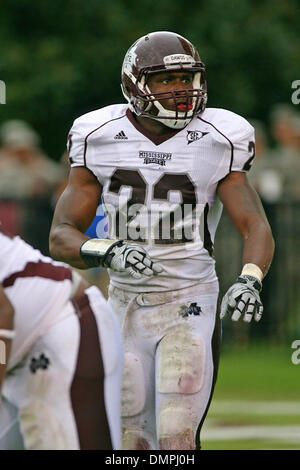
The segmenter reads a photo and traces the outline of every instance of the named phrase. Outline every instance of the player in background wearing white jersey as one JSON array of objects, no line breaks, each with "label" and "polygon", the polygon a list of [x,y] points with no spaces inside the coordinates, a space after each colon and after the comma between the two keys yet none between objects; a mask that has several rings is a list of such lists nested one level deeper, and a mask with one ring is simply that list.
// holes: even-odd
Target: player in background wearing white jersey
[{"label": "player in background wearing white jersey", "polygon": [[[50,236],[50,248],[53,256],[81,268],[99,265],[110,267],[109,303],[118,315],[122,325],[125,348],[125,361],[122,399],[123,449],[199,449],[201,428],[209,407],[217,374],[220,339],[220,317],[216,315],[218,287],[213,250],[214,235],[224,206],[244,241],[242,272],[224,297],[221,308],[221,317],[228,311],[235,321],[241,317],[247,322],[261,319],[262,309],[259,293],[273,256],[274,244],[270,228],[257,194],[249,184],[246,175],[254,159],[254,134],[252,126],[243,118],[227,110],[206,107],[206,70],[194,46],[177,33],[155,32],[142,37],[132,45],[125,56],[122,69],[122,90],[128,104],[113,105],[89,113],[76,119],[69,135],[69,153],[71,168],[68,187],[57,204]],[[101,193],[109,218],[110,240],[90,240],[83,234],[94,216]],[[115,239],[133,243],[130,260],[130,246],[121,241],[117,247]],[[148,268],[143,267],[143,260],[147,260]]]},{"label": "player in background wearing white jersey", "polygon": [[0,390],[5,377],[7,362],[10,352],[11,345],[11,341],[14,335],[13,328],[14,309],[12,305],[7,297],[1,284],[0,285],[0,339],[1,343],[0,348]]},{"label": "player in background wearing white jersey", "polygon": [[121,449],[121,426],[120,415],[123,354],[121,333],[117,319],[98,288],[89,285],[66,264],[56,262],[45,256],[18,237],[11,238],[0,231],[0,339],[5,345],[0,366],[0,449],[11,450],[21,449],[36,450],[98,450]]}]

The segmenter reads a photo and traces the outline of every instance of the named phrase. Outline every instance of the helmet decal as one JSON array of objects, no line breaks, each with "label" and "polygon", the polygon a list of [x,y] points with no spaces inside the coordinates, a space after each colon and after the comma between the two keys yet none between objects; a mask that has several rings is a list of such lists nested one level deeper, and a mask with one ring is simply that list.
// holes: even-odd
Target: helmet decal
[{"label": "helmet decal", "polygon": [[178,63],[186,64],[187,63],[195,65],[195,60],[192,56],[188,55],[178,54],[172,54],[174,55],[165,56],[163,59],[163,61],[167,68],[170,67],[178,67]]}]

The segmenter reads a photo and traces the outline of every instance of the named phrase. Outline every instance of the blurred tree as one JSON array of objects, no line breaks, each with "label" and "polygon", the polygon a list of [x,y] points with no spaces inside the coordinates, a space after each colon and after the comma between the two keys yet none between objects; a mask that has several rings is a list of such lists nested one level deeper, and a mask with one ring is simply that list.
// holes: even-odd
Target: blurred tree
[{"label": "blurred tree", "polygon": [[0,123],[9,118],[25,119],[41,134],[44,148],[52,158],[59,159],[64,149],[67,133],[74,119],[81,114],[105,105],[124,101],[119,87],[121,62],[126,51],[133,41],[150,31],[161,30],[175,31],[191,40],[197,47],[208,70],[209,106],[226,108],[243,115],[267,120],[270,107],[277,102],[290,102],[292,81],[299,78],[299,22],[300,5],[298,0],[286,0],[282,2],[267,0],[191,0],[187,3],[171,0],[90,0],[86,3],[76,0],[34,2],[26,0],[2,0],[0,20],[0,42],[2,49],[0,60],[0,78],[7,84],[7,104],[0,107]]}]

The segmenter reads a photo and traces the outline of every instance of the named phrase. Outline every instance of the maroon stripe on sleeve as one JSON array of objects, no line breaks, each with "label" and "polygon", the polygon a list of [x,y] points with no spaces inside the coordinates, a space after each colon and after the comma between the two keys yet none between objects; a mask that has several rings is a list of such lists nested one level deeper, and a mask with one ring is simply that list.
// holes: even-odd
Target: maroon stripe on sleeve
[{"label": "maroon stripe on sleeve", "polygon": [[84,145],[84,164],[85,168],[87,166],[86,159],[87,147],[88,143],[88,139],[90,136],[92,134],[107,124],[113,121],[115,121],[123,118],[124,116],[125,118],[125,114],[123,115],[118,117],[110,120],[106,122],[94,129],[88,134],[86,135]]},{"label": "maroon stripe on sleeve", "polygon": [[97,324],[87,295],[83,294],[80,298],[72,302],[77,312],[80,326],[80,341],[75,372],[73,378],[70,392],[73,411],[76,423],[79,442],[81,450],[112,450],[112,445],[104,398],[104,383],[105,375]]},{"label": "maroon stripe on sleeve", "polygon": [[9,276],[2,281],[2,284],[4,288],[12,286],[18,278],[39,277],[53,280],[58,281],[62,281],[66,279],[72,280],[72,274],[71,269],[63,266],[56,265],[39,260],[38,262],[28,262],[23,270],[14,273]]},{"label": "maroon stripe on sleeve", "polygon": [[211,123],[207,121],[200,117],[198,117],[198,119],[210,125],[221,135],[229,142],[231,150],[231,155],[229,168],[229,172],[231,172],[232,168],[233,161],[234,155],[234,146],[233,144],[228,137],[224,134]]}]

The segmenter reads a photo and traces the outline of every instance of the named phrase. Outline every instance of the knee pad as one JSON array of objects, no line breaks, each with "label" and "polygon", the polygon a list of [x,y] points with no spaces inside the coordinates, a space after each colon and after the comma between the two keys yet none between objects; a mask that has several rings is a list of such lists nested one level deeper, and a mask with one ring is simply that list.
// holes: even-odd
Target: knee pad
[{"label": "knee pad", "polygon": [[125,427],[122,431],[122,450],[150,450],[155,448],[152,436],[145,432],[141,429],[135,428],[129,428]]},{"label": "knee pad", "polygon": [[159,449],[179,449],[184,450],[194,449],[195,445],[195,433],[193,427],[193,420],[191,414],[188,409],[175,402],[168,405],[168,406],[160,411],[158,419],[158,427]]},{"label": "knee pad", "polygon": [[140,359],[134,354],[130,352],[126,352],[124,358],[124,369],[122,391],[122,417],[130,417],[139,414],[143,410],[145,403],[145,385],[143,368]]},{"label": "knee pad", "polygon": [[157,379],[158,393],[177,393],[190,394],[199,392],[203,384],[205,365],[205,345],[203,341],[199,336],[193,335],[185,331],[180,331],[167,335],[163,338],[159,345]]}]

